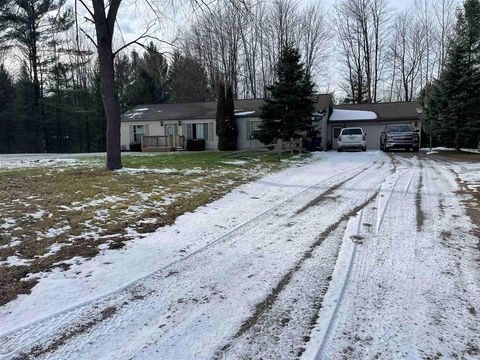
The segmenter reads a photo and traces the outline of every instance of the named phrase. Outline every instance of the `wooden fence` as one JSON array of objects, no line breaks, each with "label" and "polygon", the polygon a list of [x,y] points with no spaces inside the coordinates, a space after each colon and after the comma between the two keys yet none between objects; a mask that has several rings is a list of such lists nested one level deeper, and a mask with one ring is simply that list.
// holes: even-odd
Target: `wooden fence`
[{"label": "wooden fence", "polygon": [[276,144],[274,144],[274,151],[276,151],[280,157],[282,152],[290,152],[291,156],[295,152],[302,153],[303,151],[303,140],[301,139],[293,139],[292,137],[291,141],[288,141],[278,140]]}]

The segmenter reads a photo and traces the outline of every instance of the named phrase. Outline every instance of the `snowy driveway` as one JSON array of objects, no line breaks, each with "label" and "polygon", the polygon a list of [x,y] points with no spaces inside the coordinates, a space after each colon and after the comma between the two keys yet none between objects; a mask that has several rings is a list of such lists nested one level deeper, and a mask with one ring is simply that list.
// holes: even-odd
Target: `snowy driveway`
[{"label": "snowy driveway", "polygon": [[[427,159],[422,156],[368,152],[317,154],[313,163],[287,170],[241,187],[219,200],[177,219],[177,223],[129,246],[122,252],[107,252],[68,271],[67,275],[51,274],[42,279],[29,295],[22,296],[0,309],[0,358],[97,359],[236,359],[240,358],[287,359],[300,357],[321,359],[394,358],[478,358],[480,339],[480,280],[478,240],[466,211],[468,196],[460,193],[455,171],[469,172],[469,168]],[[478,168],[471,171],[477,181]],[[74,276],[75,272],[89,276]]]}]

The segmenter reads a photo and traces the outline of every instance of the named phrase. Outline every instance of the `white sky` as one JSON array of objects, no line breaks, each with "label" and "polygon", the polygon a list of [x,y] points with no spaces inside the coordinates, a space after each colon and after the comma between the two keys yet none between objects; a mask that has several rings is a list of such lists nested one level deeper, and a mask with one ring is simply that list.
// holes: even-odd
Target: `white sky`
[{"label": "white sky", "polygon": [[[169,42],[175,39],[178,35],[179,30],[193,18],[193,9],[191,5],[194,0],[153,0],[153,4],[163,13],[158,23],[162,23],[162,39]],[[119,14],[119,23],[125,41],[129,41],[142,34],[147,23],[154,18],[152,10],[146,6],[147,2],[143,0],[138,1],[134,0],[125,0],[121,6]],[[406,9],[412,6],[415,0],[390,0],[392,10],[399,10]],[[321,0],[327,8],[331,9],[337,0]],[[304,0],[299,2],[305,4],[318,1],[319,0]]]}]

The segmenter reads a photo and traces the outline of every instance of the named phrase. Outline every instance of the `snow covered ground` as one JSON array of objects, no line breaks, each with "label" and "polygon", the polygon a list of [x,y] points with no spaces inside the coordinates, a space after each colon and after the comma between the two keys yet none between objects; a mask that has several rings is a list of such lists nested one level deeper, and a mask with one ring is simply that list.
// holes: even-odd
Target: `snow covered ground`
[{"label": "snow covered ground", "polygon": [[22,295],[0,309],[0,360],[20,356],[45,359],[235,359],[241,358],[286,359],[302,357],[307,359],[412,358],[452,357],[474,359],[480,357],[480,274],[475,226],[465,212],[469,195],[458,192],[457,179],[470,185],[480,181],[478,164],[455,164],[429,160],[421,155],[384,154],[379,152],[315,154],[312,162],[300,167],[293,167],[240,187],[215,202],[179,217],[173,225],[162,228],[152,235],[129,243],[121,250],[104,252],[90,260],[73,264],[69,270],[46,274],[28,295]]}]

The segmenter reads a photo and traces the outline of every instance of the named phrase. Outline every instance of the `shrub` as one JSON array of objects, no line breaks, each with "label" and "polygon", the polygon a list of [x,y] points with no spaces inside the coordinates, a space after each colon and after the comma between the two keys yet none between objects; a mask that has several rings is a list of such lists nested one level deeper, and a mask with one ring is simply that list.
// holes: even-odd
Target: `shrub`
[{"label": "shrub", "polygon": [[201,151],[205,150],[205,140],[203,139],[188,139],[187,142],[186,147],[188,151]]},{"label": "shrub", "polygon": [[131,143],[130,144],[130,151],[135,152],[141,152],[142,150],[141,145],[142,144],[133,142]]}]

